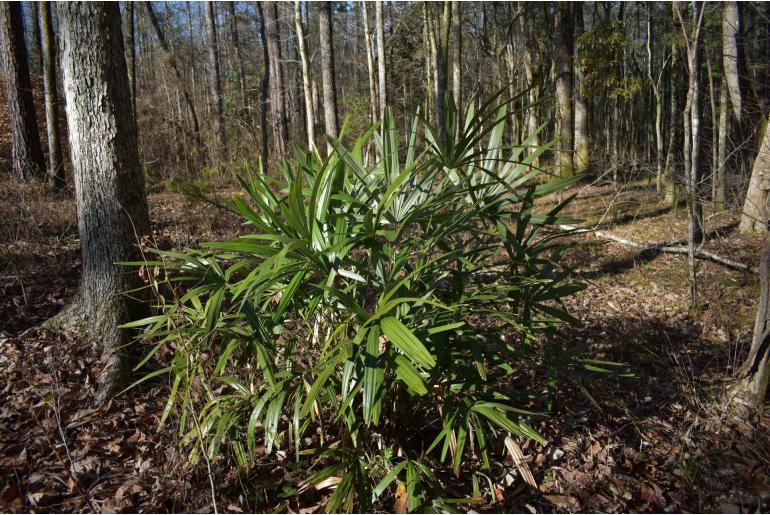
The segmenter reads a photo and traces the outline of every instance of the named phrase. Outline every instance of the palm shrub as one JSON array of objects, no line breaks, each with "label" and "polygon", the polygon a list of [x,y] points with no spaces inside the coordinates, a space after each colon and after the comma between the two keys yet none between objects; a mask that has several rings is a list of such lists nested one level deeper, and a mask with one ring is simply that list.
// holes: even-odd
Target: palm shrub
[{"label": "palm shrub", "polygon": [[[127,326],[144,327],[143,338],[152,346],[141,366],[164,346],[174,353],[169,365],[144,377],[168,374],[171,387],[163,419],[177,410],[181,443],[190,447],[193,459],[226,457],[245,470],[261,444],[269,454],[286,447],[309,471],[298,487],[333,485],[327,504],[328,511],[369,511],[399,490],[411,510],[447,509],[449,503],[440,471],[473,472],[474,496],[503,439],[510,435],[544,440],[527,422],[533,414],[522,407],[544,388],[540,384],[523,391],[512,381],[525,367],[553,367],[549,350],[559,324],[575,322],[560,306],[560,299],[580,289],[558,265],[563,245],[561,233],[542,229],[557,222],[567,200],[540,216],[533,211],[534,200],[565,187],[575,179],[537,185],[540,172],[529,165],[553,143],[524,152],[524,148],[505,149],[501,144],[506,108],[490,109],[491,101],[477,111],[468,111],[459,137],[440,147],[432,129],[415,118],[402,142],[389,113],[383,122],[381,134],[371,130],[348,148],[331,139],[334,151],[328,159],[298,152],[294,160],[282,163],[280,180],[260,173],[240,180],[246,195],[227,201],[251,232],[231,241],[209,243],[181,253],[154,251],[158,259],[147,262],[160,313]],[[381,160],[373,167],[363,166],[362,151],[373,137]]]}]

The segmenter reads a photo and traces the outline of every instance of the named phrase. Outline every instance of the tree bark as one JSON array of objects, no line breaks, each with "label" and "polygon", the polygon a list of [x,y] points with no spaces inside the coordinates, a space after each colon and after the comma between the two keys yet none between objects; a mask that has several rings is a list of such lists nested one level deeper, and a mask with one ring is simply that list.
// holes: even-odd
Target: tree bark
[{"label": "tree bark", "polygon": [[557,40],[555,57],[557,98],[559,103],[560,122],[560,140],[559,165],[561,177],[571,177],[574,173],[573,156],[574,146],[573,142],[574,126],[573,81],[573,67],[572,63],[573,45],[573,32],[571,7],[569,2],[558,2],[556,17],[556,26]]},{"label": "tree bark", "polygon": [[448,82],[449,56],[449,43],[451,12],[451,2],[444,0],[439,25],[437,48],[438,63],[436,80],[437,84],[436,101],[436,111],[438,135],[439,145],[444,146],[447,140],[446,98]]},{"label": "tree bark", "polygon": [[221,83],[219,63],[219,52],[216,22],[213,5],[213,2],[207,0],[205,8],[208,37],[208,46],[209,76],[211,96],[211,107],[213,115],[213,128],[218,145],[215,154],[220,160],[226,158],[227,152],[222,115],[223,106],[221,92]]},{"label": "tree bark", "polygon": [[458,126],[456,133],[456,139],[460,134],[460,128],[462,124],[462,104],[463,98],[462,83],[462,3],[457,0],[453,0],[451,5],[452,17],[452,82],[453,100],[457,113],[456,122]]},{"label": "tree bark", "polygon": [[734,398],[743,404],[753,408],[759,408],[764,402],[770,377],[770,235],[766,239],[765,246],[759,272],[760,278],[760,295],[755,322],[752,342],[749,353],[741,368],[738,382],[733,390]]},{"label": "tree bark", "polygon": [[264,12],[262,6],[262,2],[256,2],[259,22],[258,25],[262,49],[264,68],[260,86],[260,123],[261,145],[261,155],[264,166],[269,159],[269,141],[267,125],[268,125],[268,100],[270,77],[269,55],[267,48],[266,32]]},{"label": "tree bark", "polygon": [[741,85],[740,62],[740,49],[737,38],[740,30],[740,15],[737,1],[728,1],[723,3],[722,34],[723,62],[724,76],[728,89],[732,107],[739,126],[743,127],[744,123],[743,112],[743,97]]},{"label": "tree bark", "polygon": [[[520,32],[523,41],[521,46],[528,96],[529,105],[526,109],[527,123],[527,135],[523,139],[535,135],[538,125],[537,110],[536,106],[540,96],[540,82],[539,69],[536,64],[537,52],[534,37],[534,20],[531,12],[527,12],[531,4],[524,2],[518,2],[519,9],[523,13],[519,16]],[[540,137],[538,135],[533,137],[530,143],[531,149],[529,153],[533,152],[539,145]],[[532,165],[535,169],[540,167],[540,162],[538,158],[533,161]]]},{"label": "tree bark", "polygon": [[767,209],[768,199],[768,191],[770,191],[770,132],[768,128],[770,117],[766,116],[760,125],[758,131],[759,146],[757,154],[754,160],[751,176],[742,211],[739,229],[741,233],[764,232],[768,231],[768,213]]},{"label": "tree bark", "polygon": [[30,9],[30,20],[32,47],[31,57],[33,58],[34,66],[30,64],[30,68],[39,76],[43,75],[43,56],[40,19],[40,11],[39,7],[41,2],[35,1],[28,2]]},{"label": "tree bark", "polygon": [[235,53],[238,77],[238,85],[240,102],[243,109],[248,109],[248,102],[243,58],[241,49],[241,45],[238,30],[238,22],[235,8],[236,2],[226,2],[228,9],[228,23],[230,40]]},{"label": "tree bark", "polygon": [[97,405],[102,403],[124,386],[129,372],[129,335],[118,327],[142,314],[142,304],[123,292],[138,287],[138,274],[127,272],[114,263],[140,258],[137,241],[149,232],[149,221],[142,174],[139,164],[135,121],[131,111],[131,101],[118,4],[97,2],[59,3],[63,47],[62,67],[74,178],[81,250],[82,272],[79,294],[70,314],[82,317],[83,325],[102,341],[104,365],[96,398]]},{"label": "tree bark", "polygon": [[386,63],[384,37],[383,14],[383,4],[382,0],[376,0],[375,8],[377,52],[377,62],[378,70],[380,119],[384,120],[385,111],[388,105],[387,95],[386,74]]},{"label": "tree bark", "polygon": [[278,158],[283,157],[287,154],[288,124],[286,113],[285,102],[283,94],[284,86],[281,66],[282,56],[280,30],[278,22],[278,9],[277,2],[265,2],[262,11],[265,28],[265,39],[268,57],[269,75],[269,123],[271,127],[273,139],[273,148]]},{"label": "tree bark", "polygon": [[371,123],[373,124],[377,121],[379,109],[378,107],[377,90],[374,65],[373,45],[369,28],[369,20],[366,1],[361,2],[364,30],[364,34],[366,46],[368,79],[369,85],[369,100],[371,115]]},{"label": "tree bark", "polygon": [[718,140],[717,163],[717,168],[714,173],[714,190],[713,194],[715,211],[719,212],[725,210],[725,176],[727,168],[728,122],[729,113],[728,98],[728,89],[724,79],[720,87]]},{"label": "tree bark", "polygon": [[[590,169],[589,108],[587,86],[587,81],[579,47],[575,53],[577,60],[574,66],[575,74],[575,158],[577,174],[587,173]],[[582,34],[584,30],[583,1],[574,5],[575,13],[575,32],[578,36]]]},{"label": "tree bark", "polygon": [[136,61],[135,38],[135,23],[134,2],[126,2],[126,43],[127,63],[131,96],[132,104],[132,112],[135,118],[136,116]]},{"label": "tree bark", "polygon": [[[323,2],[319,9],[319,24],[322,90],[324,106],[324,116],[325,130],[328,137],[336,138],[338,134],[336,86],[335,76],[334,53],[332,31],[331,2]],[[327,154],[331,154],[333,147],[327,141]]]},{"label": "tree bark", "polygon": [[53,28],[51,8],[50,2],[41,2],[40,16],[42,36],[43,65],[43,72],[45,95],[45,102],[46,122],[49,156],[49,184],[54,191],[62,191],[65,186],[65,181],[61,147],[58,128],[59,122],[58,109],[57,70],[58,66],[55,36]]},{"label": "tree bark", "polygon": [[0,7],[0,50],[11,129],[12,153],[12,169],[20,181],[26,181],[45,172],[45,165],[38,130],[27,57],[21,2],[1,2]]},{"label": "tree bark", "polygon": [[304,100],[306,116],[306,128],[307,146],[310,151],[316,151],[315,136],[315,119],[310,72],[310,68],[306,46],[305,37],[301,13],[301,5],[300,0],[295,0],[295,24],[297,35],[298,50],[300,55],[302,70]]},{"label": "tree bark", "polygon": [[695,302],[697,295],[697,287],[695,261],[695,246],[703,240],[702,219],[702,201],[700,191],[700,168],[701,164],[700,147],[700,96],[701,92],[700,79],[700,48],[704,9],[702,4],[693,3],[692,30],[689,35],[677,3],[674,5],[681,24],[683,33],[687,46],[688,80],[688,90],[684,112],[685,138],[684,152],[687,182],[688,230],[688,249],[689,275],[692,301]]},{"label": "tree bark", "polygon": [[654,56],[653,52],[654,34],[652,22],[652,13],[655,8],[654,4],[648,4],[647,19],[647,40],[646,44],[648,61],[647,64],[647,77],[650,83],[653,93],[655,101],[655,139],[656,161],[656,191],[660,194],[663,190],[664,159],[663,150],[663,103],[660,85],[661,78],[665,69],[665,61],[656,79],[653,73],[653,66]]}]

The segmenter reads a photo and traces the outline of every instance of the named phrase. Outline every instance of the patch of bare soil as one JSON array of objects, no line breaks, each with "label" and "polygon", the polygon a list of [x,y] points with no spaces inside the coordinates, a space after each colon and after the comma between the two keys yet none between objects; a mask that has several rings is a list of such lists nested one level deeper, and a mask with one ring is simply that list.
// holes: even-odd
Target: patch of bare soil
[{"label": "patch of bare soil", "polygon": [[[580,235],[568,252],[568,264],[589,283],[585,290],[567,301],[569,309],[584,325],[566,331],[567,343],[585,345],[592,357],[628,363],[632,377],[593,374],[584,377],[585,392],[572,382],[560,383],[550,415],[538,428],[549,444],[520,443],[540,489],[529,488],[514,471],[493,479],[496,503],[472,508],[477,511],[598,512],[766,512],[770,507],[768,413],[766,409],[747,422],[732,418],[723,401],[726,388],[748,345],[758,289],[757,278],[707,262],[699,265],[700,299],[695,307],[689,303],[685,256],[649,253]],[[40,329],[36,326],[64,305],[78,287],[79,263],[74,204],[70,198],[52,198],[39,186],[20,186],[0,184],[0,399],[0,510],[28,512],[138,512],[213,511],[212,496],[206,463],[191,465],[174,442],[174,420],[158,427],[168,390],[162,382],[142,386],[97,409],[91,409],[99,362],[98,345],[86,338],[74,339]],[[295,487],[302,476],[286,456],[271,454],[241,476],[213,462],[211,469],[218,510],[231,512],[282,511],[307,512],[320,509],[318,494],[297,496]],[[650,189],[640,187],[624,193],[626,201],[611,217],[602,215],[617,195],[607,187],[580,188],[575,214],[596,223],[603,217],[602,228],[642,242],[676,241],[684,235],[684,213],[663,209]],[[241,230],[236,219],[208,204],[188,204],[179,194],[161,193],[149,197],[155,242],[161,248],[177,248],[234,236]],[[707,249],[755,266],[759,260],[759,242],[736,235],[733,214],[709,217]]]}]

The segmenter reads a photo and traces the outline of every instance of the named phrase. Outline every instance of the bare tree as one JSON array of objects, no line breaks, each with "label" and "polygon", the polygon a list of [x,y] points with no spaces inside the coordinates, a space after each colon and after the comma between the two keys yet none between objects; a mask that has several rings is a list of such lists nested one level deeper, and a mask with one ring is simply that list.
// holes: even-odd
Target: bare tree
[{"label": "bare tree", "polygon": [[216,22],[216,18],[214,13],[213,2],[207,0],[205,9],[208,35],[208,46],[209,76],[211,96],[211,106],[213,115],[214,131],[218,145],[217,154],[220,158],[224,158],[227,154],[222,113],[223,106],[221,92],[221,82],[219,64],[219,52]]},{"label": "bare tree", "polygon": [[238,21],[235,8],[237,2],[226,2],[228,9],[228,24],[230,41],[233,47],[235,54],[237,68],[239,97],[242,108],[246,109],[248,105],[247,91],[243,58],[241,48],[241,44],[238,31]]},{"label": "bare tree", "polygon": [[377,51],[378,79],[379,85],[379,98],[380,118],[384,120],[384,114],[388,104],[387,97],[386,72],[386,63],[384,37],[383,12],[383,4],[382,0],[376,0],[375,8]]},{"label": "bare tree", "polygon": [[452,83],[453,99],[455,106],[459,112],[462,108],[462,34],[462,3],[457,0],[453,0],[451,4],[452,18]]},{"label": "bare tree", "polygon": [[167,41],[159,21],[152,6],[152,2],[144,2],[146,10],[159,42],[163,50],[166,54],[170,65],[178,83],[181,87],[186,106],[190,115],[194,142],[195,148],[192,150],[195,156],[202,148],[199,125],[197,114],[193,100],[188,89],[177,64],[175,55]]},{"label": "bare tree", "polygon": [[[336,138],[338,134],[336,85],[335,76],[334,51],[332,37],[331,2],[324,2],[320,4],[319,13],[319,26],[322,88],[324,107],[324,118],[326,135],[331,137]],[[333,147],[327,143],[327,153],[331,153]]]},{"label": "bare tree", "polygon": [[739,125],[743,127],[743,97],[741,85],[741,75],[739,66],[740,60],[739,54],[740,50],[737,37],[740,31],[740,19],[738,3],[734,1],[723,2],[722,36],[724,79],[727,85],[733,110]]},{"label": "bare tree", "polygon": [[61,322],[82,330],[86,328],[103,343],[103,366],[96,403],[102,403],[124,386],[129,372],[129,335],[118,327],[142,314],[142,304],[124,293],[138,286],[138,275],[125,273],[116,263],[136,259],[139,255],[137,240],[149,232],[149,221],[142,174],[139,164],[135,121],[131,111],[131,98],[121,30],[120,12],[117,3],[87,2],[59,3],[59,13],[63,43],[62,64],[72,162],[75,175],[76,199],[81,250],[82,272],[79,293],[69,308],[58,318]]},{"label": "bare tree", "polygon": [[315,119],[309,61],[306,46],[304,30],[301,11],[301,4],[300,0],[295,0],[295,24],[297,35],[298,48],[301,60],[304,98],[306,117],[306,133],[308,149],[312,151],[316,150],[315,137]]},{"label": "bare tree", "polygon": [[[581,52],[578,48],[575,54],[577,58],[574,64],[575,76],[575,138],[574,143],[575,147],[576,171],[580,174],[586,173],[590,167],[589,111],[588,94],[588,85],[584,66],[581,62]],[[584,30],[583,2],[574,3],[575,16],[575,33],[579,36]]]},{"label": "bare tree", "polygon": [[282,55],[280,29],[278,22],[278,7],[277,2],[265,2],[262,10],[265,28],[265,39],[268,57],[269,75],[269,124],[272,130],[273,142],[273,147],[277,156],[282,158],[286,155],[288,147],[288,124],[284,97],[283,93],[284,87],[282,69]]},{"label": "bare tree", "polygon": [[558,2],[556,17],[556,26],[557,40],[555,56],[556,78],[556,88],[559,105],[560,121],[560,146],[562,150],[559,155],[560,176],[565,177],[573,176],[573,155],[574,115],[573,92],[573,67],[572,63],[573,43],[573,28],[570,2]]},{"label": "bare tree", "polygon": [[760,125],[758,130],[759,148],[753,164],[752,170],[739,225],[739,231],[746,233],[768,231],[768,214],[767,207],[770,188],[770,132],[768,128],[770,117],[766,117]]},{"label": "bare tree", "polygon": [[700,78],[700,60],[704,7],[702,3],[693,2],[692,9],[692,27],[689,33],[683,19],[679,4],[674,4],[675,11],[680,22],[686,45],[688,70],[688,89],[685,107],[683,114],[685,139],[684,150],[688,203],[688,255],[691,296],[694,303],[697,293],[695,247],[703,239],[702,220],[702,207],[700,191],[700,127],[701,123],[700,114],[700,97],[701,93]]},{"label": "bare tree", "polygon": [[45,166],[36,119],[35,107],[33,102],[31,81],[29,71],[22,10],[22,4],[18,2],[0,2],[0,50],[11,128],[12,152],[12,165],[14,172],[20,181],[25,181],[45,172]]},{"label": "bare tree", "polygon": [[58,129],[59,121],[58,110],[57,71],[58,66],[55,35],[53,27],[50,1],[41,3],[40,16],[42,36],[43,65],[43,71],[45,95],[45,105],[47,133],[49,156],[49,181],[51,188],[55,191],[62,191],[65,185],[64,168],[62,160],[62,153]]}]

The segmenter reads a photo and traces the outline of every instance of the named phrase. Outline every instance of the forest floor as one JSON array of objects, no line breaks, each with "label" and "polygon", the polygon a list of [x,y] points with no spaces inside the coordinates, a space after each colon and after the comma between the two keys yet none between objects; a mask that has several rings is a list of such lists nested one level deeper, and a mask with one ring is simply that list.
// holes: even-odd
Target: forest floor
[{"label": "forest floor", "polygon": [[[566,260],[587,283],[586,289],[566,301],[569,309],[583,324],[568,331],[568,338],[588,346],[594,356],[628,363],[634,377],[594,376],[586,386],[590,398],[575,386],[558,390],[552,415],[537,428],[549,444],[521,444],[540,489],[535,491],[514,474],[496,479],[496,503],[472,508],[480,512],[767,512],[770,506],[770,447],[768,409],[745,421],[732,417],[723,400],[734,373],[748,347],[759,288],[756,276],[704,261],[699,264],[699,301],[691,306],[685,256],[650,252],[579,234]],[[39,324],[58,311],[76,291],[80,267],[74,202],[69,198],[52,198],[42,186],[0,183],[0,511],[52,512],[204,512],[214,510],[206,466],[188,467],[184,453],[175,446],[172,425],[158,430],[166,394],[161,386],[134,390],[97,409],[90,408],[99,365],[98,345],[86,338],[63,336],[40,328]],[[644,243],[674,242],[686,234],[685,211],[665,209],[651,187],[633,183],[619,192],[608,186],[581,186],[570,212],[616,235]],[[218,510],[233,512],[274,511],[312,512],[319,509],[319,498],[296,495],[297,474],[283,456],[265,456],[247,478],[213,470]],[[239,223],[223,211],[205,204],[189,205],[179,193],[157,193],[149,197],[155,240],[166,249],[236,236]],[[737,234],[735,213],[708,216],[706,249],[748,264],[759,265],[760,239]]]}]

